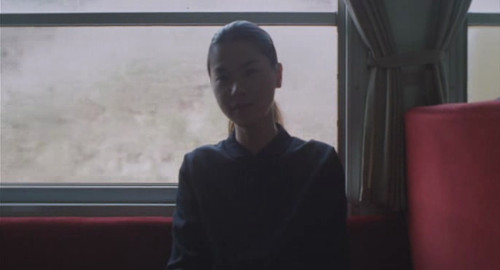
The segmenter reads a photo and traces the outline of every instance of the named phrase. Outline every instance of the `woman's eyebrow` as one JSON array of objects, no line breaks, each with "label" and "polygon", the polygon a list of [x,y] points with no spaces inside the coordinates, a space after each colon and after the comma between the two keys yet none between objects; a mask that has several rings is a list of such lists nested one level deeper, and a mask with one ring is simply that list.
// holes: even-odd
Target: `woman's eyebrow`
[{"label": "woman's eyebrow", "polygon": [[[258,62],[258,60],[249,60],[240,65],[241,66],[237,69],[243,69],[253,64]],[[223,66],[216,66],[214,69],[214,73],[223,73],[227,71],[227,69]]]},{"label": "woman's eyebrow", "polygon": [[250,60],[246,62],[241,65],[240,64],[240,69],[242,69],[248,67],[248,66],[257,62],[259,61],[256,60]]},{"label": "woman's eyebrow", "polygon": [[215,73],[217,74],[226,72],[226,69],[224,67],[218,66],[220,67],[216,67],[214,70]]}]

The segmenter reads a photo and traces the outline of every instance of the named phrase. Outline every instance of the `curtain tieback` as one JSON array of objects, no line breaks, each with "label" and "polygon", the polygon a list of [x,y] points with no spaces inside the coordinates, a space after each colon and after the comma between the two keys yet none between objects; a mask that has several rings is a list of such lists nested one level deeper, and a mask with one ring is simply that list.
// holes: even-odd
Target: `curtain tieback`
[{"label": "curtain tieback", "polygon": [[385,68],[395,68],[405,66],[416,66],[421,65],[438,63],[443,57],[443,52],[439,50],[426,50],[422,51],[396,54],[383,57],[374,57],[371,53],[368,62],[368,66],[375,66]]}]

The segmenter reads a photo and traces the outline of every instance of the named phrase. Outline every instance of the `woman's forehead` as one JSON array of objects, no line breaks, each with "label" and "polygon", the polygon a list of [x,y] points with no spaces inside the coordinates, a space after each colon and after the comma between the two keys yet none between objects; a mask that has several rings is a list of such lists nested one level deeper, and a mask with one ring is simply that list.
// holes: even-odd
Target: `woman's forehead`
[{"label": "woman's forehead", "polygon": [[250,41],[229,41],[225,42],[215,45],[212,49],[211,54],[219,58],[223,57],[236,58],[240,58],[248,56],[255,56],[261,54],[258,47]]},{"label": "woman's forehead", "polygon": [[229,65],[230,66],[245,66],[267,60],[265,56],[258,49],[255,45],[250,42],[240,41],[234,41],[230,42],[225,42],[214,46],[211,50],[209,59],[212,66],[215,69],[222,65],[223,66]]}]

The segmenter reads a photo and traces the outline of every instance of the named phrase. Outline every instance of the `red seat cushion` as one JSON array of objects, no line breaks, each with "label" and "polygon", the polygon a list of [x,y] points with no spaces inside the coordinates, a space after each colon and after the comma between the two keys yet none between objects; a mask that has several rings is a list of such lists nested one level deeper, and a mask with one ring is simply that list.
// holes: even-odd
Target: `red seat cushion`
[{"label": "red seat cushion", "polygon": [[163,217],[113,217],[105,218],[55,217],[46,218],[35,217],[31,218],[0,218],[0,269],[5,270],[21,270],[26,269],[49,270],[74,270],[117,269],[121,270],[144,269],[164,269],[170,253],[171,233],[171,218]]},{"label": "red seat cushion", "polygon": [[362,270],[366,269],[375,270],[402,270],[411,269],[411,263],[408,239],[407,230],[407,223],[405,217],[398,215],[388,215],[380,216],[355,216],[348,219],[349,242],[350,246],[351,270]]},{"label": "red seat cushion", "polygon": [[409,111],[406,116],[409,210],[409,225],[414,270],[438,269],[442,270],[453,269],[500,269],[500,100],[465,104],[450,104],[416,108]]}]

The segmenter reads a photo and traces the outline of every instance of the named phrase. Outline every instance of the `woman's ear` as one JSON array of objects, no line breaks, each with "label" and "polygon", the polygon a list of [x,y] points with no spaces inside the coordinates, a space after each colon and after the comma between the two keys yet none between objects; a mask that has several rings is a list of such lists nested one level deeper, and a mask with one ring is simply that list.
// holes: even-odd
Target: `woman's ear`
[{"label": "woman's ear", "polygon": [[281,63],[277,63],[276,68],[276,86],[277,88],[281,88],[282,84],[283,72],[283,67]]}]

